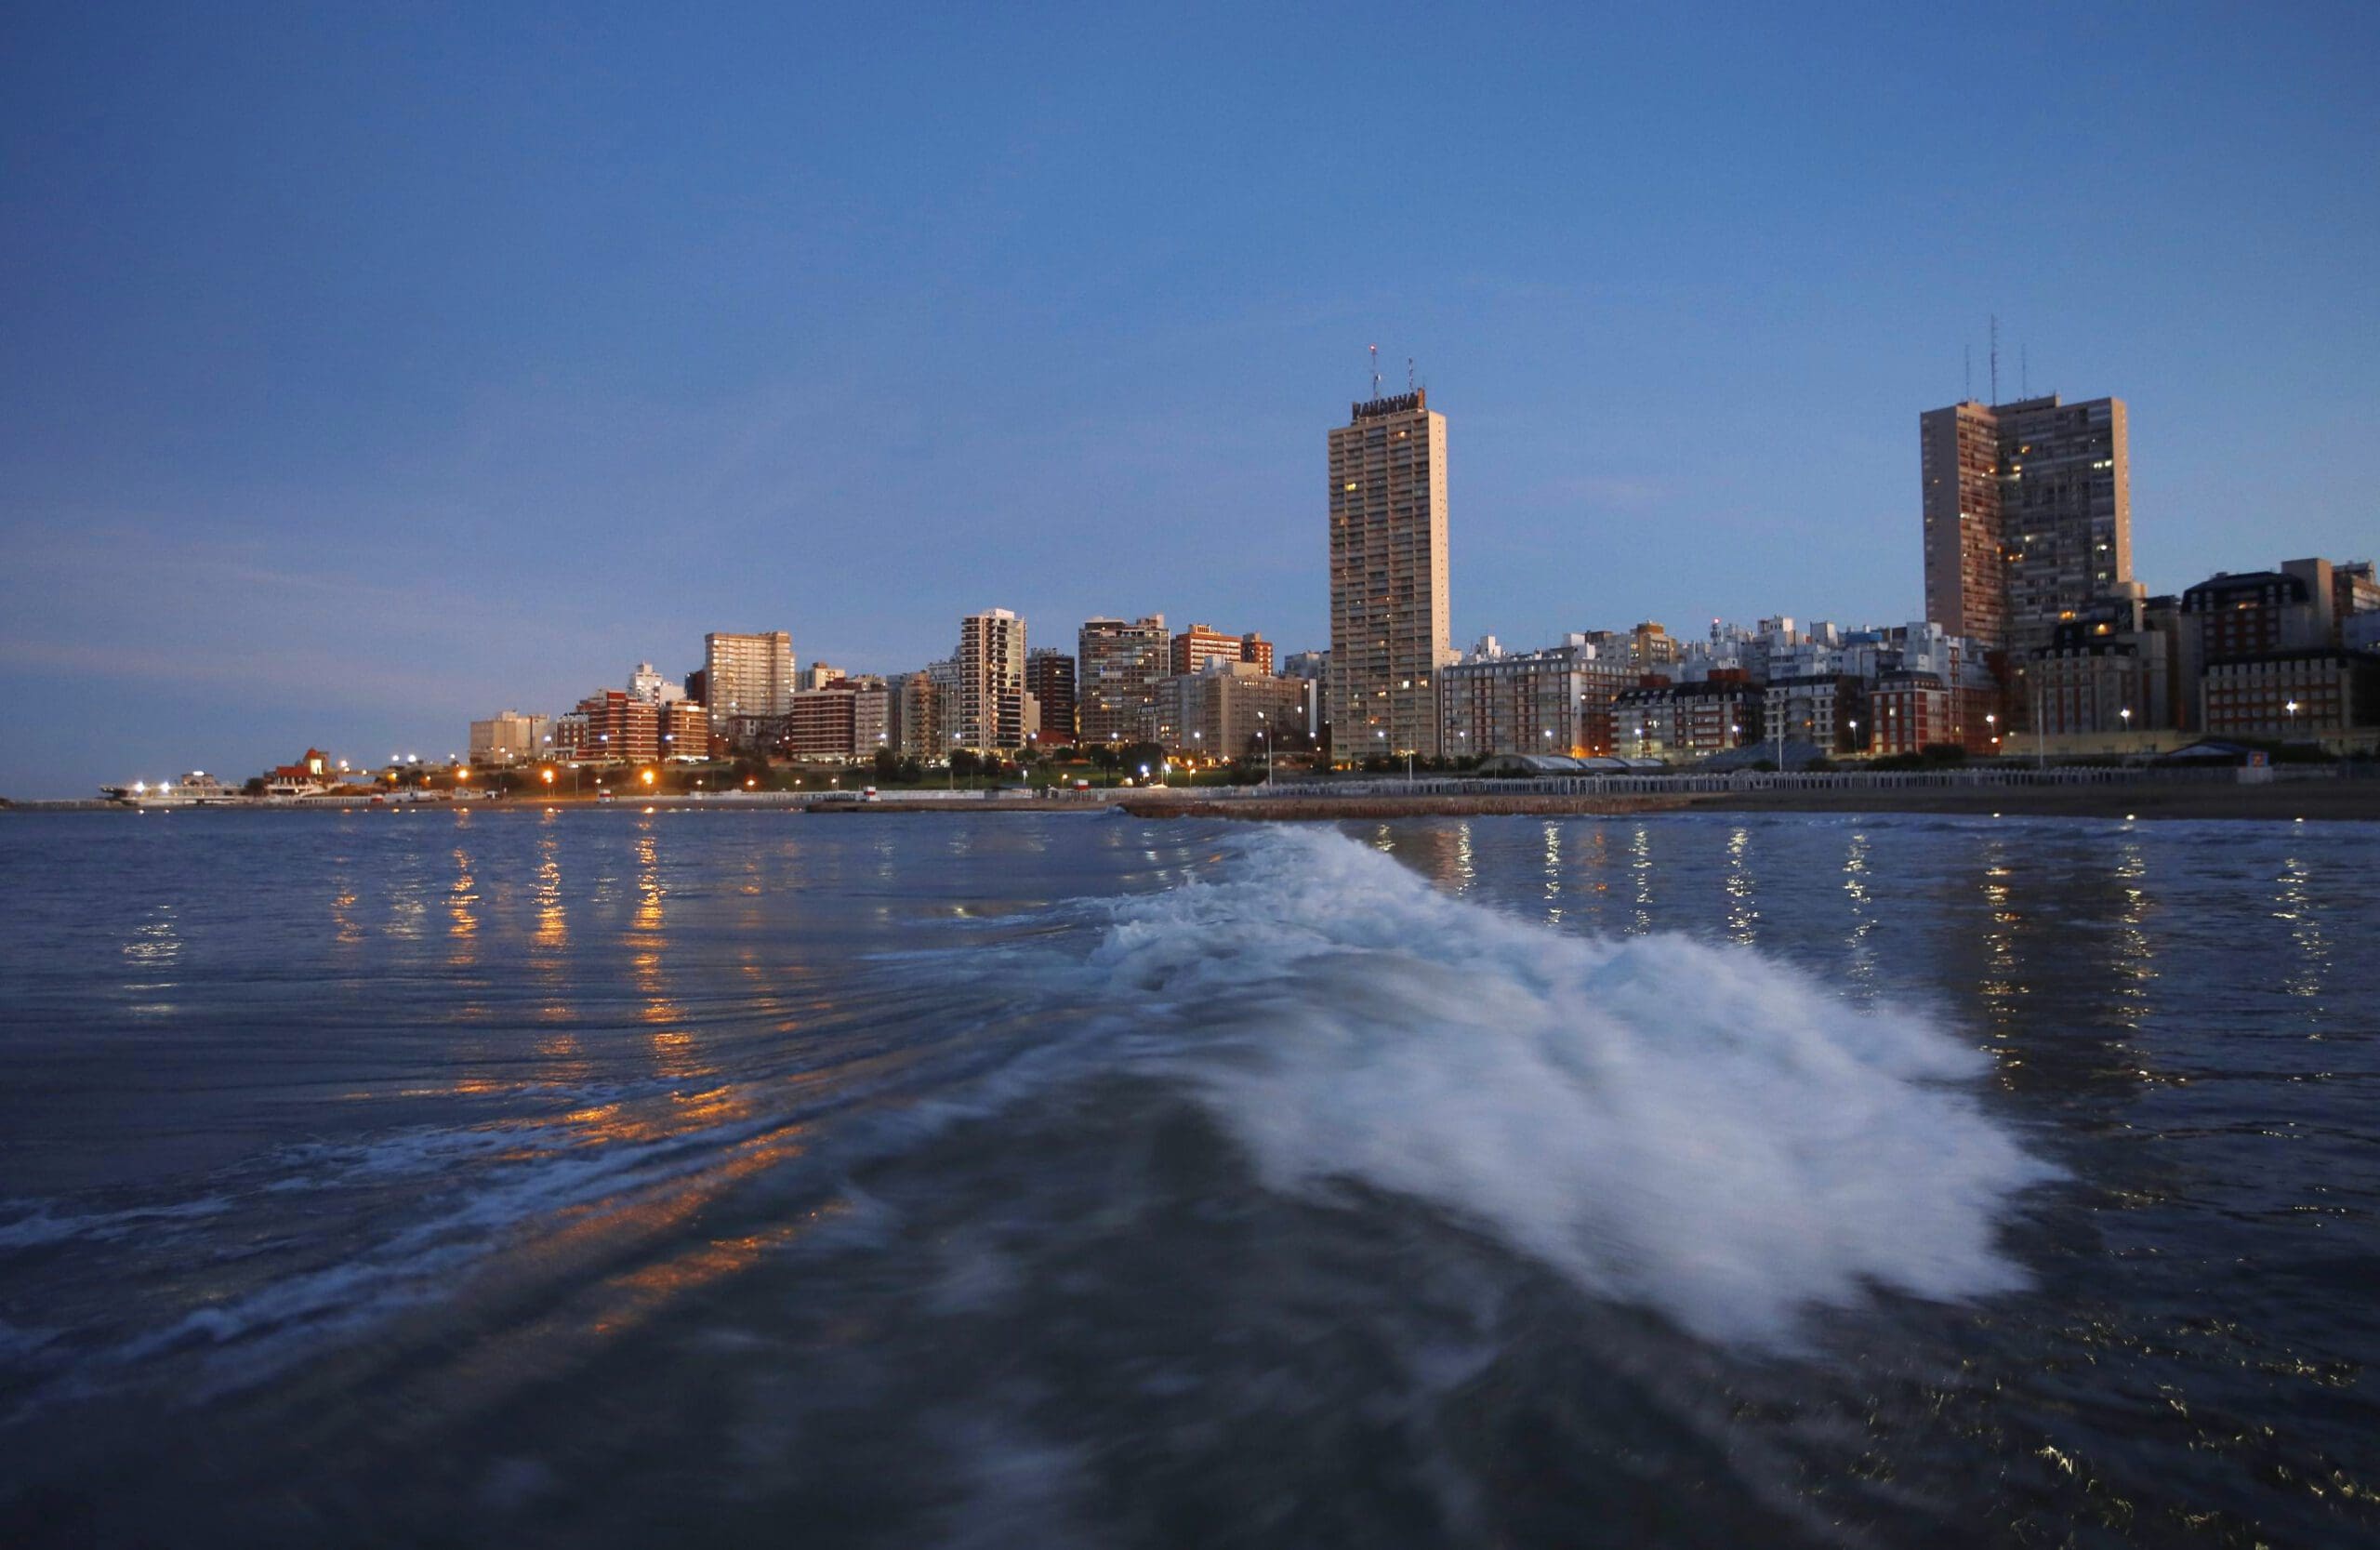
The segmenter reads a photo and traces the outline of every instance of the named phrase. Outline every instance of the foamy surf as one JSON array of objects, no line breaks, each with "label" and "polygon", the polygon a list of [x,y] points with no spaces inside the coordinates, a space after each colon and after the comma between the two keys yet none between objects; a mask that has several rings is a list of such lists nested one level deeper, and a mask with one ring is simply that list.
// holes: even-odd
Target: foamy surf
[{"label": "foamy surf", "polygon": [[1911,1008],[1852,1009],[1801,973],[1754,953],[1668,934],[1613,941],[1567,936],[1440,894],[1395,860],[1329,829],[1280,829],[1239,837],[1215,880],[1122,902],[1091,962],[1117,999],[1168,1003],[1195,1029],[1181,1057],[1210,1106],[1277,1189],[1324,1195],[1345,1180],[1431,1203],[1606,1296],[1655,1308],[1704,1338],[1765,1345],[1793,1342],[1813,1309],[1855,1305],[1877,1288],[1938,1301],[1973,1298],[2019,1288],[2026,1276],[1999,1245],[1999,1226],[2020,1192],[2055,1175],[1985,1111],[1969,1087],[1987,1060]]}]

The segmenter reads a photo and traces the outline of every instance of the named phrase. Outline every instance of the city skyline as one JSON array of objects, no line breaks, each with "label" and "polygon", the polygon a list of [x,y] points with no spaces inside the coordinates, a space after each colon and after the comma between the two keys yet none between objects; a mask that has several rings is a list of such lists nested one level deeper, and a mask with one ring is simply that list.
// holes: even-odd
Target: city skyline
[{"label": "city skyline", "polygon": [[[464,722],[507,705],[554,713],[641,657],[680,672],[704,630],[791,629],[808,659],[894,673],[947,653],[950,622],[990,601],[1061,628],[1101,613],[1216,620],[1303,650],[1325,643],[1328,614],[1313,471],[1316,429],[1369,389],[1369,344],[1392,392],[1414,374],[1459,420],[1451,636],[1543,647],[1581,628],[1793,613],[1864,624],[1923,615],[1914,415],[1987,391],[1987,317],[2001,319],[2000,397],[2110,391],[2130,404],[2136,576],[2161,592],[2287,553],[2360,556],[2372,550],[2375,319],[2372,19],[2066,19],[2060,39],[1988,38],[1885,13],[1821,43],[1781,20],[1676,42],[1659,19],[1546,21],[1488,37],[1440,15],[1452,71],[1308,18],[1273,23],[1268,56],[1329,60],[1319,75],[1266,64],[1186,23],[1108,18],[1060,44],[963,19],[907,46],[846,18],[800,32],[749,15],[694,34],[656,22],[508,28],[426,15],[279,26],[258,13],[25,20],[0,115],[26,153],[7,171],[21,325],[6,338],[0,664],[73,709],[0,751],[0,793],[73,796],[140,770],[245,766],[313,744],[449,752]],[[1937,134],[1979,76],[2062,71],[2070,47],[2123,62],[2097,90],[2009,114],[1989,163],[1949,176]],[[838,49],[906,50],[901,86],[867,101],[828,77]],[[1393,169],[1364,146],[1400,97],[1429,103],[1429,128]],[[1177,63],[1166,94],[1112,83],[1107,61],[1155,46]],[[1818,104],[1787,85],[1823,66],[1877,82],[1871,101]],[[1029,56],[1045,99],[1013,114],[1004,65]],[[818,58],[791,93],[755,65]]]}]

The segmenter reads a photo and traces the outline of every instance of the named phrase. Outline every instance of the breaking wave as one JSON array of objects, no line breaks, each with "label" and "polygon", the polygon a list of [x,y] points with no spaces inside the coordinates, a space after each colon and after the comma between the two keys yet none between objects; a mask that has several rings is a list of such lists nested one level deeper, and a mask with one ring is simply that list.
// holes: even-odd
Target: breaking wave
[{"label": "breaking wave", "polygon": [[2026,1278],[1999,1244],[1999,1224],[2018,1193],[2053,1176],[1969,1091],[1989,1060],[1911,1008],[1852,1009],[1798,971],[1755,954],[1673,934],[1605,941],[1565,934],[1442,894],[1392,858],[1332,830],[1283,829],[1244,836],[1214,879],[1122,902],[1091,961],[1110,997],[1169,1008],[1194,1034],[1175,1057],[1274,1188],[1329,1196],[1344,1181],[1425,1202],[1561,1272],[1594,1294],[1654,1307],[1702,1337],[1763,1345],[1791,1345],[1811,1309],[1853,1305],[1877,1289],[1947,1301],[2017,1289]]}]

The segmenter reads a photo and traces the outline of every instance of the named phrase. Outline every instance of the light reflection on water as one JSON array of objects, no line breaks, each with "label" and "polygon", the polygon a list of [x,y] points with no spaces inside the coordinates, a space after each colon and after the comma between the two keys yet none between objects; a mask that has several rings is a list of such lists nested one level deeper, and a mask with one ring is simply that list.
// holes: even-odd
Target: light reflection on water
[{"label": "light reflection on water", "polygon": [[1562,841],[1564,827],[1559,821],[1548,821],[1542,825],[1543,857],[1542,861],[1544,912],[1548,924],[1559,926],[1563,920],[1562,896],[1563,868],[1562,863]]},{"label": "light reflection on water", "polygon": [[1843,889],[1849,907],[1850,923],[1844,938],[1847,960],[1845,974],[1866,999],[1873,995],[1876,966],[1871,938],[1876,928],[1869,887],[1868,862],[1870,844],[1864,832],[1854,830],[1849,837],[1844,851]]},{"label": "light reflection on water", "polygon": [[1633,827],[1629,845],[1631,858],[1629,864],[1633,908],[1628,929],[1634,934],[1644,934],[1653,930],[1654,868],[1652,851],[1652,831],[1650,826],[1640,821]]},{"label": "light reflection on water", "polygon": [[[2273,917],[2286,924],[2294,949],[2282,983],[2291,995],[2317,1001],[2322,996],[2330,971],[2330,949],[2320,919],[2311,907],[2307,893],[2309,870],[2302,856],[2292,854],[2283,859],[2275,884]],[[2313,1010],[2319,1015],[2319,1003]]]},{"label": "light reflection on water", "polygon": [[[1910,1007],[1996,1053],[2003,1105],[2074,1176],[2009,1231],[2038,1288],[1971,1308],[1885,1305],[1835,1350],[1740,1365],[1519,1277],[1484,1299],[1475,1233],[1430,1238],[1426,1212],[1332,1195],[1286,1212],[1175,1107],[1134,1109],[1129,1082],[1071,1097],[1021,1133],[1010,1110],[846,1193],[810,1180],[853,1115],[932,1110],[943,1093],[897,1085],[1002,1013],[903,968],[919,954],[1072,951],[1098,912],[1066,906],[1230,865],[1232,830],[1108,820],[790,818],[623,812],[292,820],[272,860],[300,910],[226,910],[205,891],[257,833],[199,817],[166,832],[223,848],[121,883],[62,941],[56,900],[0,920],[0,947],[46,933],[0,980],[11,995],[79,963],[104,994],[49,991],[0,1093],[8,1187],[80,1221],[133,1206],[194,1211],[18,1258],[3,1364],[35,1304],[86,1346],[192,1309],[214,1321],[158,1359],[197,1370],[310,1331],[266,1310],[311,1276],[355,1278],[334,1309],[376,1308],[379,1274],[411,1288],[414,1318],[320,1358],[304,1401],[258,1398],[252,1416],[315,1421],[306,1465],[273,1489],[311,1503],[324,1479],[426,1478],[424,1458],[535,1459],[599,1513],[662,1479],[702,1482],[689,1524],[787,1455],[881,1466],[854,1438],[978,1424],[985,1372],[1057,1387],[981,1424],[1132,1479],[1138,1450],[1206,1458],[1218,1414],[1298,1464],[1297,1504],[1352,1499],[1377,1482],[1326,1445],[1340,1416],[1418,1415],[1453,1477],[1523,1435],[1560,1443],[1563,1479],[1714,1405],[1711,1432],[1645,1454],[1670,1472],[1707,1448],[1791,1502],[1901,1504],[1877,1543],[1941,1543],[2007,1512],[2043,1542],[2172,1543],[2182,1503],[2235,1543],[2311,1543],[2368,1488],[2368,1266],[2379,1193],[2358,1109],[2380,1033],[2350,974],[2380,952],[2368,841],[2166,827],[1765,819],[1493,820],[1351,826],[1439,887],[1563,934],[1673,932],[1786,961],[1859,1003]],[[1480,1351],[1452,1400],[1362,1366],[1408,1327]],[[162,1018],[174,1034],[106,1091],[73,1089],[76,1057]],[[428,1225],[481,1254],[449,1276],[355,1256]],[[1287,1327],[1333,1356],[1230,1387],[1231,1352]],[[1699,1517],[1742,1483],[1727,1471],[1664,1500],[1708,1543],[1776,1543],[1787,1530],[1765,1519],[1731,1536]],[[1263,1504],[1260,1461],[1205,1477],[1184,1463],[1185,1499]],[[1596,1519],[1488,1468],[1476,1503],[1527,1501],[1586,1538]],[[1395,1274],[1332,1278],[1369,1249],[1359,1229],[1421,1246]],[[816,1412],[754,1413],[754,1384],[815,1392]],[[1598,1345],[1661,1352],[1655,1383]],[[584,1425],[608,1405],[622,1418],[617,1453]],[[1620,1428],[1642,1384],[1668,1401]],[[1047,1159],[1053,1114],[1083,1127]]]},{"label": "light reflection on water", "polygon": [[1724,886],[1727,899],[1726,934],[1731,941],[1747,947],[1756,945],[1759,912],[1755,904],[1755,881],[1752,868],[1752,838],[1750,829],[1740,827],[1732,830],[1726,843],[1727,864]]}]

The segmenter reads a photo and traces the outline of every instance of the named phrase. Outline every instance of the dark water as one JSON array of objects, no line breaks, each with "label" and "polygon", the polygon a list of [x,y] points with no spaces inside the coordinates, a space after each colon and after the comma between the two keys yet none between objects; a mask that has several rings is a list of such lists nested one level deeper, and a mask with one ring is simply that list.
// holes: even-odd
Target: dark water
[{"label": "dark water", "polygon": [[1810,817],[1435,821],[1338,829],[1145,825],[1116,817],[485,813],[17,817],[0,832],[0,1542],[173,1544],[2296,1544],[2369,1543],[2380,1530],[2380,1227],[2378,832],[2369,828]]}]

